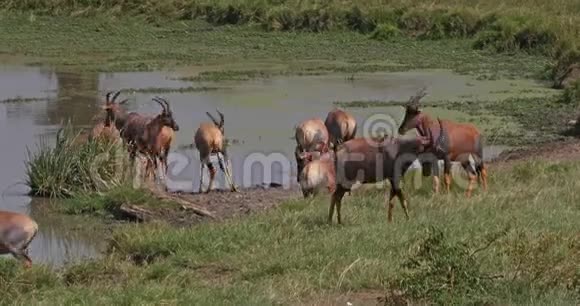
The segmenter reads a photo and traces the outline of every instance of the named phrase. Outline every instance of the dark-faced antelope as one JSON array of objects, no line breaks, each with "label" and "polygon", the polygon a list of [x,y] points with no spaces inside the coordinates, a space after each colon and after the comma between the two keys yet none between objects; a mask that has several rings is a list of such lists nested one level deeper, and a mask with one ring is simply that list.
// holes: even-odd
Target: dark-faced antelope
[{"label": "dark-faced antelope", "polygon": [[[332,222],[335,206],[337,213],[337,222],[341,224],[341,202],[344,194],[352,189],[353,185],[358,184],[375,183],[389,180],[391,188],[388,201],[388,222],[392,222],[392,210],[394,206],[394,197],[398,197],[407,219],[409,219],[407,200],[399,184],[401,179],[414,160],[429,146],[436,142],[430,133],[428,136],[417,136],[411,139],[398,138],[387,136],[381,139],[375,138],[355,138],[343,143],[335,152],[336,187],[331,199],[328,222]],[[440,137],[437,142],[441,141]]]},{"label": "dark-faced antelope", "polygon": [[[469,182],[466,193],[466,197],[470,197],[477,177],[485,191],[487,188],[487,172],[483,160],[483,149],[482,136],[478,130],[474,125],[466,123],[458,123],[448,120],[435,121],[430,116],[419,109],[420,99],[426,95],[425,91],[423,88],[419,93],[412,97],[407,104],[404,118],[399,129],[399,134],[403,134],[411,129],[416,128],[419,135],[425,136],[430,133],[437,135],[443,128],[438,125],[443,124],[445,133],[439,146],[430,148],[429,152],[439,159],[444,160],[444,178],[447,191],[449,193],[451,182],[451,162],[455,161],[460,163],[469,175]],[[439,193],[439,169],[438,162],[429,162],[423,164],[424,172],[424,176],[433,175],[434,189],[435,193]]]},{"label": "dark-faced antelope", "polygon": [[12,254],[15,258],[24,262],[25,267],[29,268],[32,264],[32,261],[28,255],[28,251],[27,250],[30,243],[34,238],[38,231],[38,224],[27,215],[13,212],[4,211],[0,211],[0,254]]},{"label": "dark-faced antelope", "polygon": [[111,97],[112,92],[108,92],[106,95],[105,105],[101,108],[105,111],[105,119],[94,126],[89,135],[89,140],[94,140],[99,138],[111,141],[116,142],[120,139],[120,134],[119,129],[124,123],[126,112],[121,106],[126,103],[128,99],[123,100],[117,103],[116,100],[120,93],[120,91],[118,91]]},{"label": "dark-faced antelope", "polygon": [[351,139],[355,137],[357,128],[357,124],[355,118],[351,115],[343,110],[339,109],[336,109],[328,113],[325,121],[325,125],[329,133],[330,138],[330,142],[333,146],[335,148],[342,143]]},{"label": "dark-faced antelope", "polygon": [[237,191],[237,188],[234,183],[233,180],[226,148],[225,143],[224,116],[218,109],[217,112],[220,117],[220,121],[218,121],[208,112],[206,112],[207,116],[212,120],[212,123],[206,122],[202,122],[199,126],[194,137],[194,142],[200,156],[200,181],[199,192],[202,193],[203,183],[203,171],[205,166],[207,166],[210,176],[209,184],[206,192],[210,192],[213,186],[216,172],[217,172],[210,159],[211,154],[216,154],[218,159],[219,166],[226,178],[230,187],[233,192]]},{"label": "dark-faced antelope", "polygon": [[322,120],[318,118],[313,118],[301,122],[295,129],[295,139],[297,144],[295,150],[295,155],[297,166],[297,181],[300,182],[301,173],[306,163],[303,152],[312,152],[316,151],[320,152],[329,147],[329,134],[327,129]]},{"label": "dark-faced antelope", "polygon": [[179,127],[174,119],[168,102],[162,98],[156,97],[152,100],[156,102],[162,107],[162,112],[155,117],[145,116],[141,114],[133,112],[128,114],[124,128],[122,130],[121,135],[129,146],[130,157],[133,162],[138,151],[147,157],[146,166],[146,175],[154,174],[157,167],[158,160],[163,167],[163,171],[167,171],[167,158],[172,139],[174,138],[174,131],[178,131]]},{"label": "dark-faced antelope", "polygon": [[304,198],[317,195],[321,191],[325,189],[332,194],[335,189],[335,178],[336,176],[334,166],[333,155],[327,149],[326,152],[305,152],[301,153],[301,159],[305,160],[306,164],[301,173],[300,184]]}]

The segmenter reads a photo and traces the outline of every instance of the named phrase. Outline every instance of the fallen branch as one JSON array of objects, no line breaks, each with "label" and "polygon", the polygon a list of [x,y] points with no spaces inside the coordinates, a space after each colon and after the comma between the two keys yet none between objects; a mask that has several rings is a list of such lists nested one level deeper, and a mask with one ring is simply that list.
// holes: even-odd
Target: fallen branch
[{"label": "fallen branch", "polygon": [[138,221],[140,222],[149,221],[151,218],[151,212],[138,206],[130,204],[124,204],[119,207],[119,211],[125,215],[125,216]]},{"label": "fallen branch", "polygon": [[212,213],[201,207],[188,201],[177,196],[171,195],[157,188],[148,185],[148,188],[153,194],[156,197],[160,200],[172,201],[180,205],[182,209],[187,210],[192,210],[195,214],[213,219],[217,219]]}]

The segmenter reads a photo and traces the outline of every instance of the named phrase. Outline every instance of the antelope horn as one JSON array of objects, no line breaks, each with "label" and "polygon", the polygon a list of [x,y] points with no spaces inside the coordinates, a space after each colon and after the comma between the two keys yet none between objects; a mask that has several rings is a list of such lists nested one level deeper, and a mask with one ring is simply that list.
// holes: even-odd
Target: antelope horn
[{"label": "antelope horn", "polygon": [[422,87],[417,93],[410,98],[409,103],[411,105],[416,105],[418,106],[421,99],[426,96],[426,87]]},{"label": "antelope horn", "polygon": [[111,103],[114,103],[119,95],[120,95],[121,91],[117,91],[113,96],[111,100]]},{"label": "antelope horn", "polygon": [[165,99],[160,97],[156,97],[156,98],[164,103],[165,103],[166,107],[166,111],[167,109],[169,112],[170,108],[168,101]]},{"label": "antelope horn", "polygon": [[110,101],[110,95],[114,92],[110,91],[112,92],[108,92],[106,95],[106,103],[109,103]]},{"label": "antelope horn", "polygon": [[158,99],[157,98],[156,96],[155,98],[151,99],[154,101],[161,105],[161,106],[164,112],[165,111],[166,111],[165,105]]},{"label": "antelope horn", "polygon": [[223,113],[222,113],[218,110],[216,108],[216,110],[220,117],[220,127],[224,127],[223,126],[225,122]]},{"label": "antelope horn", "polygon": [[213,122],[216,126],[219,126],[219,124],[217,120],[208,112],[205,113],[208,115],[208,116]]}]

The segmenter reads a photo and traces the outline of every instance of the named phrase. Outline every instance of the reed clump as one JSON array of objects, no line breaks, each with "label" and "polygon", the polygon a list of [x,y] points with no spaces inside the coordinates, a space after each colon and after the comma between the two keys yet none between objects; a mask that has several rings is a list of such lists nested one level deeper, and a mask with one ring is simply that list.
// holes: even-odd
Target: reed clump
[{"label": "reed clump", "polygon": [[78,192],[99,191],[118,185],[124,181],[124,176],[129,168],[128,157],[121,143],[104,140],[88,140],[87,134],[74,128],[69,123],[58,131],[54,145],[49,144],[46,140],[42,140],[35,150],[28,149],[26,163],[26,183],[30,189],[30,194],[35,196],[58,197],[68,197]]}]

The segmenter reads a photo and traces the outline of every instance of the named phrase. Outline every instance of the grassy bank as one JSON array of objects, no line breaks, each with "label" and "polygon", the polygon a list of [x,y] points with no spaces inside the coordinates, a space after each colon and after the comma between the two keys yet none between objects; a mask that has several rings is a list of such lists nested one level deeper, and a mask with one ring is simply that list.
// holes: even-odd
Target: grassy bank
[{"label": "grassy bank", "polygon": [[[29,13],[32,20],[34,15],[71,16],[142,16],[150,22],[162,24],[169,20],[186,21],[200,19],[215,25],[233,24],[238,25],[248,24],[257,25],[263,29],[287,31],[302,30],[317,32],[332,30],[350,30],[365,34],[374,39],[389,40],[400,35],[422,39],[472,38],[471,47],[478,49],[488,49],[498,52],[510,52],[522,50],[551,56],[554,60],[550,74],[551,79],[558,79],[572,63],[580,62],[580,54],[578,50],[580,27],[580,1],[562,1],[548,2],[534,0],[486,1],[429,1],[423,0],[405,1],[395,0],[373,1],[271,1],[257,0],[235,1],[230,0],[214,1],[197,0],[183,1],[168,0],[155,2],[129,1],[118,2],[114,1],[84,2],[61,0],[11,1],[0,1],[6,11]],[[107,27],[103,26],[96,30],[107,31]]]},{"label": "grassy bank", "polygon": [[343,204],[344,226],[326,225],[328,199],[324,197],[310,201],[291,201],[274,210],[250,217],[180,229],[160,224],[128,225],[114,231],[107,258],[68,266],[56,272],[38,265],[31,271],[22,271],[10,262],[0,262],[0,286],[5,297],[2,303],[25,304],[111,304],[234,304],[238,305],[281,304],[359,303],[366,297],[372,304],[377,297],[399,298],[448,304],[482,303],[524,305],[574,305],[580,297],[580,277],[577,264],[580,259],[579,197],[574,191],[580,178],[580,165],[576,162],[551,162],[529,161],[490,171],[490,189],[488,193],[479,192],[471,199],[465,199],[462,190],[455,185],[451,195],[431,196],[430,183],[425,181],[421,187],[408,182],[405,187],[410,196],[411,218],[407,223],[397,203],[394,223],[387,224],[382,192],[375,191],[355,192]]},{"label": "grassy bank", "polygon": [[165,68],[181,68],[185,65],[199,65],[192,73],[203,72],[192,81],[207,80],[241,79],[282,74],[307,74],[337,72],[353,73],[360,71],[398,71],[427,68],[444,68],[467,74],[494,74],[498,76],[517,78],[525,77],[540,78],[550,60],[544,56],[519,53],[515,56],[484,51],[474,51],[471,47],[471,40],[459,39],[447,39],[435,41],[425,41],[402,37],[394,41],[383,41],[369,40],[367,36],[348,31],[336,31],[321,33],[266,32],[248,27],[229,26],[215,27],[201,21],[186,21],[180,22],[165,20],[155,25],[141,18],[100,16],[83,18],[75,17],[38,17],[30,18],[26,15],[4,15],[0,19],[0,27],[7,30],[0,32],[0,39],[4,42],[0,47],[0,60],[7,62],[23,62],[29,64],[49,64],[65,70],[82,71],[127,71],[150,70]]},{"label": "grassy bank", "polygon": [[[577,110],[580,105],[580,92],[576,89],[569,89],[560,94],[549,96],[525,97],[512,96],[508,98],[487,100],[483,99],[473,99],[467,96],[465,100],[445,101],[436,101],[422,102],[426,113],[432,116],[438,116],[445,119],[458,120],[457,118],[449,117],[448,111],[459,111],[468,115],[468,118],[461,118],[461,122],[469,122],[480,128],[490,144],[498,144],[514,146],[533,145],[560,140],[570,136],[570,127],[565,123],[577,117]],[[347,109],[366,108],[370,107],[379,109],[393,107],[393,105],[405,105],[406,101],[337,101],[333,104]]]}]

